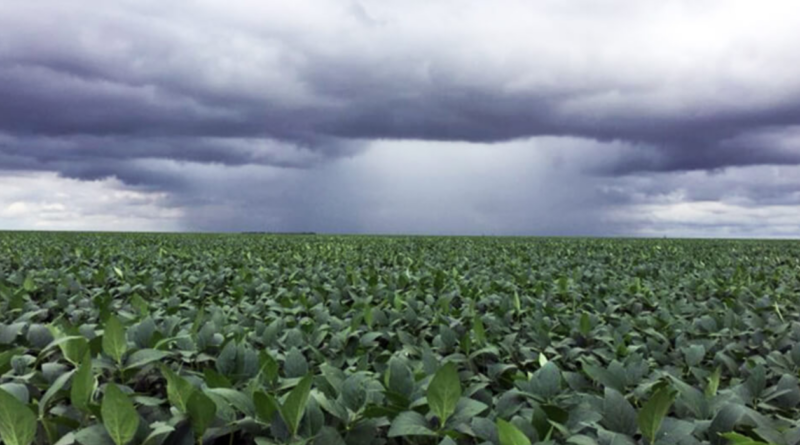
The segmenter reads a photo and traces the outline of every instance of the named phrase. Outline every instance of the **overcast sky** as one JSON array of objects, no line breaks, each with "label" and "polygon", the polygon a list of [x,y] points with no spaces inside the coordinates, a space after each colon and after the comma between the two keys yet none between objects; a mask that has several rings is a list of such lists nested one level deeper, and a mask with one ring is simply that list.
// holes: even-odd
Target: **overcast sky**
[{"label": "overcast sky", "polygon": [[3,0],[0,9],[0,229],[136,230],[149,231],[301,231],[364,233],[761,237],[800,237],[800,3],[795,1],[709,0],[289,0],[116,0]]}]

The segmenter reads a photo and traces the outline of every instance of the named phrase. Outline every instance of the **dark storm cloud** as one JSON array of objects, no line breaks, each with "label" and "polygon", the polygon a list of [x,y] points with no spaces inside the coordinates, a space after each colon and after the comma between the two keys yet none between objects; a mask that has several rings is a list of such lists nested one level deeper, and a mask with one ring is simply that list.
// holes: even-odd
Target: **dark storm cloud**
[{"label": "dark storm cloud", "polygon": [[[575,1],[369,0],[228,1],[197,0],[43,1],[7,0],[0,9],[0,185],[0,225],[20,227],[62,218],[67,227],[81,227],[79,215],[92,215],[84,227],[115,228],[125,214],[137,215],[125,227],[203,230],[302,230],[352,232],[503,234],[620,234],[705,233],[717,227],[729,234],[755,233],[768,221],[778,221],[770,234],[798,234],[792,211],[800,202],[800,140],[800,42],[800,9],[795,2],[770,2],[769,8],[746,0],[675,1],[579,0]],[[162,216],[148,224],[147,212]]]},{"label": "dark storm cloud", "polygon": [[[800,124],[800,89],[789,58],[800,46],[785,33],[797,23],[790,18],[752,14],[744,3],[711,2],[696,10],[687,3],[683,10],[635,7],[608,0],[606,7],[619,9],[619,14],[561,6],[549,2],[527,3],[509,1],[490,7],[474,3],[443,3],[299,2],[288,7],[275,2],[235,2],[223,9],[206,2],[187,3],[121,2],[113,5],[87,0],[70,3],[8,1],[0,20],[0,130],[6,136],[0,150],[6,168],[38,168],[86,178],[114,174],[124,178],[123,160],[162,159],[230,165],[260,164],[298,167],[312,165],[325,158],[359,153],[367,140],[388,139],[493,142],[550,135],[626,142],[638,149],[598,169],[605,174],[722,168],[729,166],[800,163],[800,148],[779,148],[773,140],[754,140],[752,135]],[[767,34],[756,37],[736,27],[740,18],[724,8],[746,15]],[[684,23],[697,16],[719,25],[714,31]],[[675,35],[662,36],[659,29],[673,25]]]}]

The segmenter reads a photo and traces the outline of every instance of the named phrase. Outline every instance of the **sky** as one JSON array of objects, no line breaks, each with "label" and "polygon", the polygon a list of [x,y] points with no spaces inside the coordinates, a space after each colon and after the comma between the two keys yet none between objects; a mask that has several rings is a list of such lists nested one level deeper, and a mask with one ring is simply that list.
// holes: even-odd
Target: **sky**
[{"label": "sky", "polygon": [[800,238],[800,3],[795,1],[709,0],[236,0],[116,0],[3,0],[0,10],[0,230],[247,231],[308,231],[332,233]]}]

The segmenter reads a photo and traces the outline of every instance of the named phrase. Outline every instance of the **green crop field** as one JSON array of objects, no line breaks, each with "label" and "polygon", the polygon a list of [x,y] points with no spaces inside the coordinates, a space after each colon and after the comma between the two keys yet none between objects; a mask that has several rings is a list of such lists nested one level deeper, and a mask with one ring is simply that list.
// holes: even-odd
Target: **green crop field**
[{"label": "green crop field", "polygon": [[397,444],[478,444],[515,445],[541,442],[580,445],[799,444],[800,436],[800,243],[788,241],[640,240],[616,239],[367,237],[173,234],[4,233],[0,235],[0,430],[4,444],[167,444],[310,443],[322,445]]}]

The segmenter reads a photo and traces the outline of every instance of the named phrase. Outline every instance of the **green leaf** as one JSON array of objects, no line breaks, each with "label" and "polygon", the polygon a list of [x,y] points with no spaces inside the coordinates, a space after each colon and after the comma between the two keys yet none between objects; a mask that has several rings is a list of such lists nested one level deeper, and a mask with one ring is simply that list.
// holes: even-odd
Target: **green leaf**
[{"label": "green leaf", "polygon": [[253,400],[257,416],[260,420],[266,424],[270,424],[272,421],[275,413],[279,411],[279,403],[270,395],[261,391],[256,391],[253,395]]},{"label": "green leaf", "polygon": [[36,349],[43,349],[51,343],[54,339],[54,337],[50,331],[46,326],[39,324],[33,324],[28,328],[28,332],[26,336],[30,345]]},{"label": "green leaf", "polygon": [[712,397],[716,396],[720,384],[721,374],[721,368],[718,366],[708,379],[708,384],[705,389],[705,393],[706,397]]},{"label": "green leaf", "polygon": [[611,431],[631,436],[637,433],[637,418],[635,410],[629,402],[617,391],[611,388],[605,388],[603,404],[603,424]]},{"label": "green leaf", "polygon": [[393,437],[414,436],[436,436],[435,432],[431,430],[424,416],[414,411],[408,411],[399,414],[392,422],[387,435],[391,438]]},{"label": "green leaf", "polygon": [[750,370],[750,375],[744,383],[744,385],[747,389],[751,397],[759,397],[766,387],[766,371],[763,365],[760,364]]},{"label": "green leaf", "polygon": [[414,377],[410,370],[403,360],[393,356],[389,361],[388,389],[396,393],[404,395],[408,395],[412,393],[414,389]]},{"label": "green leaf", "polygon": [[10,367],[10,363],[12,358],[17,355],[22,354],[26,351],[21,348],[17,348],[0,353],[0,375],[4,374]]},{"label": "green leaf", "polygon": [[102,342],[103,352],[117,362],[117,364],[122,364],[122,359],[127,349],[127,344],[124,327],[116,317],[112,315],[106,320]]},{"label": "green leaf", "polygon": [[30,401],[30,394],[28,389],[26,385],[19,383],[8,382],[8,383],[0,384],[0,389],[4,390],[15,397],[24,404],[28,404]]},{"label": "green leaf", "polygon": [[215,417],[217,409],[216,404],[206,395],[201,391],[194,391],[188,401],[187,412],[191,421],[192,428],[197,438],[202,437],[205,432],[213,421]]},{"label": "green leaf", "polygon": [[296,434],[301,419],[304,413],[306,404],[309,396],[313,379],[313,375],[309,373],[305,376],[289,394],[280,410],[282,418],[288,427],[292,437]]},{"label": "green leaf", "polygon": [[284,364],[284,372],[287,378],[296,378],[301,377],[307,374],[309,368],[307,360],[300,350],[293,348],[287,353]]},{"label": "green leaf", "polygon": [[229,341],[222,350],[216,360],[216,369],[220,374],[228,376],[235,374],[236,370],[236,366],[237,346],[235,341]]},{"label": "green leaf", "polygon": [[695,416],[701,419],[707,419],[711,414],[710,407],[708,401],[703,393],[697,389],[674,376],[669,376],[679,393],[679,399],[693,412]]},{"label": "green leaf", "polygon": [[71,337],[66,337],[56,340],[58,345],[66,359],[74,365],[78,366],[86,354],[89,350],[89,344],[85,337],[78,336],[69,336]]},{"label": "green leaf", "polygon": [[232,406],[247,416],[252,418],[256,416],[255,407],[252,399],[253,398],[239,391],[227,388],[209,388],[205,390],[208,395],[215,395],[221,397],[231,406]]},{"label": "green leaf", "polygon": [[770,445],[765,442],[758,441],[749,437],[739,434],[735,432],[728,432],[720,435],[724,438],[730,440],[733,445]]},{"label": "green leaf", "polygon": [[0,389],[0,437],[6,445],[28,445],[32,443],[35,437],[37,424],[37,420],[35,414],[24,404],[15,397],[3,389]]},{"label": "green leaf", "polygon": [[259,354],[260,371],[268,383],[272,383],[276,381],[279,376],[279,364],[269,353],[262,349]]},{"label": "green leaf", "polygon": [[473,318],[473,322],[472,329],[475,335],[476,343],[483,345],[486,341],[486,335],[485,328],[480,315],[476,314]]},{"label": "green leaf", "polygon": [[168,352],[154,349],[141,349],[131,354],[127,359],[125,363],[125,369],[133,369],[140,368],[148,364],[159,361],[171,355]]},{"label": "green leaf", "polygon": [[28,274],[25,279],[23,283],[23,289],[27,292],[31,292],[35,290],[36,286],[31,274]]},{"label": "green leaf", "polygon": [[188,401],[195,389],[193,385],[185,379],[177,374],[166,366],[161,366],[162,374],[163,374],[167,380],[167,394],[169,402],[181,412],[187,412],[187,405]]},{"label": "green leaf", "polygon": [[206,368],[203,372],[205,381],[209,388],[231,388],[232,386],[230,381],[224,376],[220,374],[211,368]]},{"label": "green leaf", "polygon": [[155,422],[150,425],[151,431],[149,435],[144,439],[143,445],[154,445],[162,443],[163,439],[159,439],[163,436],[171,433],[175,431],[175,427],[171,425],[165,423],[159,422]]},{"label": "green leaf", "polygon": [[660,386],[643,406],[639,413],[637,420],[640,429],[645,438],[647,438],[650,444],[655,443],[655,439],[663,421],[676,397],[677,392],[666,386]]},{"label": "green leaf", "polygon": [[566,442],[573,445],[598,445],[597,441],[593,438],[582,434],[577,434],[579,435],[574,435],[569,437]]},{"label": "green leaf", "polygon": [[517,427],[506,421],[498,418],[497,423],[497,428],[500,445],[531,445],[531,443],[527,436],[520,431]]},{"label": "green leaf", "polygon": [[364,406],[367,400],[367,393],[366,384],[363,377],[359,375],[350,375],[344,382],[341,389],[341,395],[345,405],[353,412],[359,412]]},{"label": "green leaf", "polygon": [[587,312],[583,312],[580,318],[579,323],[579,331],[584,337],[591,333],[592,328],[590,316]]},{"label": "green leaf", "polygon": [[462,394],[459,376],[455,364],[449,362],[440,368],[436,373],[430,383],[427,390],[427,398],[430,409],[439,418],[439,425],[444,425],[448,418],[455,412],[456,406]]},{"label": "green leaf", "polygon": [[139,423],[139,416],[133,404],[125,393],[124,393],[114,384],[107,384],[101,408],[103,424],[111,437],[117,445],[124,445],[130,442],[136,433]]},{"label": "green leaf", "polygon": [[39,402],[39,410],[40,416],[44,417],[44,415],[50,403],[69,381],[72,377],[75,371],[70,371],[59,376],[49,387]]},{"label": "green leaf", "polygon": [[74,438],[80,445],[109,445],[114,444],[113,440],[109,435],[104,426],[99,424],[96,424],[77,431],[74,434]]},{"label": "green leaf", "polygon": [[680,443],[691,436],[695,428],[695,421],[681,420],[669,417],[664,418],[660,429],[656,437],[655,443],[658,445],[675,445]]},{"label": "green leaf", "polygon": [[721,434],[732,431],[744,414],[746,409],[743,406],[731,403],[728,403],[721,408],[712,421],[708,429],[709,438],[712,445],[724,445],[725,441]]},{"label": "green leaf", "polygon": [[561,384],[561,371],[555,363],[551,362],[546,362],[543,367],[535,372],[532,378],[532,390],[538,395],[544,398],[550,398],[555,396],[560,392]]},{"label": "green leaf", "polygon": [[692,345],[686,348],[683,348],[682,352],[683,352],[686,364],[689,366],[696,366],[700,364],[702,360],[706,353],[705,347],[701,345]]},{"label": "green leaf", "polygon": [[95,381],[92,370],[92,362],[90,354],[86,354],[84,358],[73,377],[72,385],[70,393],[70,399],[73,406],[81,411],[85,413],[89,413],[89,405],[95,386]]},{"label": "green leaf", "polygon": [[462,397],[457,404],[455,412],[448,420],[448,429],[456,429],[460,424],[469,422],[474,418],[489,408],[488,406],[481,402],[466,397]]},{"label": "green leaf", "polygon": [[346,443],[339,433],[334,427],[326,426],[321,429],[314,442],[314,445],[346,445]]}]

